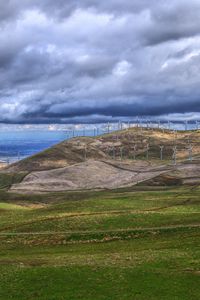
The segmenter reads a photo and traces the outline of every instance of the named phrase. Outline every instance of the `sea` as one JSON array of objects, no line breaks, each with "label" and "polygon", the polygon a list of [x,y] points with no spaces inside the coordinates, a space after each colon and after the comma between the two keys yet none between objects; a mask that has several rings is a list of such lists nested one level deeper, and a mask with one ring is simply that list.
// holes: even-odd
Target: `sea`
[{"label": "sea", "polygon": [[15,129],[10,130],[8,129],[4,130],[0,129],[0,161],[8,163],[12,163],[30,156],[35,154],[48,148],[62,141],[78,136],[92,136],[101,134],[105,132],[102,128],[102,130],[98,129],[98,131],[93,129],[75,130],[46,130],[36,129],[32,130],[28,129],[14,130]]}]

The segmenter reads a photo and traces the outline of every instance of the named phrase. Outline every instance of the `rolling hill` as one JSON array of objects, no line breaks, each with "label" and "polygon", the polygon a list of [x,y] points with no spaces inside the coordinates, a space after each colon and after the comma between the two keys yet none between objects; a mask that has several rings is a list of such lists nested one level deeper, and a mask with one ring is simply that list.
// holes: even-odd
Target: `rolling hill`
[{"label": "rolling hill", "polygon": [[[143,182],[147,185],[158,184],[171,185],[179,183],[193,184],[199,182],[200,169],[199,166],[200,144],[200,131],[181,131],[177,132],[166,130],[157,129],[129,128],[131,129],[116,132],[96,137],[78,137],[65,141],[31,157],[24,159],[1,170],[1,173],[13,174],[26,173],[21,182],[12,182],[12,186],[11,190],[20,192],[77,190],[84,189],[103,189],[107,188],[111,189],[134,185]],[[174,165],[173,150],[176,145],[176,156],[177,164]],[[162,146],[162,161],[161,158],[161,150],[160,146]],[[193,160],[189,160],[191,154]]]}]

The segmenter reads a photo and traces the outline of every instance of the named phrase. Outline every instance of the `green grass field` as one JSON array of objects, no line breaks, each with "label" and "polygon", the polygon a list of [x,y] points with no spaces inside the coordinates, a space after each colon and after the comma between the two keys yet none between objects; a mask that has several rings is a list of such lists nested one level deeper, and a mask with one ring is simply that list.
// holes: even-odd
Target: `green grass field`
[{"label": "green grass field", "polygon": [[158,300],[198,300],[200,296],[200,189],[191,187],[157,188],[137,187],[113,191],[52,193],[45,195],[14,195],[0,190],[0,299],[27,300],[104,300],[136,300]]}]

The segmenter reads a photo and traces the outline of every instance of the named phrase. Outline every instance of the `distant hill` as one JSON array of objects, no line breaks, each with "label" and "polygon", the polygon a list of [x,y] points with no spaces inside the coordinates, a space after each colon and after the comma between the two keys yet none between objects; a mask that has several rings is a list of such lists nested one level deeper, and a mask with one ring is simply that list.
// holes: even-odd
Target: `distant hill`
[{"label": "distant hill", "polygon": [[[42,152],[11,165],[1,170],[1,177],[2,185],[7,185],[13,192],[42,192],[72,190],[91,189],[112,189],[140,184],[149,186],[154,185],[171,185],[194,184],[200,184],[200,131],[176,132],[167,130],[132,128],[130,129],[112,133],[96,137],[77,137],[58,144]],[[173,164],[172,156],[175,145],[176,147],[176,165]],[[162,161],[160,146],[162,146]],[[193,160],[189,160],[189,154]]]},{"label": "distant hill", "polygon": [[[160,146],[163,146],[163,162],[167,163],[172,160],[173,147],[177,145],[177,159],[182,160],[187,159],[189,155],[188,147],[191,144],[193,148],[192,153],[193,157],[199,158],[200,152],[200,131],[179,131],[175,133],[174,131],[157,129],[131,128],[130,129],[116,132],[96,137],[77,137],[60,143],[44,151],[13,164],[5,168],[0,172],[27,172],[48,170],[66,167],[78,163],[86,161],[88,159],[121,161],[125,164],[125,161],[132,162],[136,159],[137,160],[148,161],[156,163],[161,163],[160,158]],[[149,146],[148,155],[147,152],[147,147]]]}]

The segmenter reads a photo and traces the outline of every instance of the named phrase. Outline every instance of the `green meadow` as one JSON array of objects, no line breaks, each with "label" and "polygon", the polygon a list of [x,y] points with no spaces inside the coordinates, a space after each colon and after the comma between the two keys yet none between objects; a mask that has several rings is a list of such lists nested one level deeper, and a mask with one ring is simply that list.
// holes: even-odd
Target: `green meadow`
[{"label": "green meadow", "polygon": [[81,300],[109,300],[156,299],[167,300],[196,300],[200,298],[200,189],[196,187],[157,188],[136,187],[111,191],[99,191],[55,193],[35,195],[16,195],[0,190],[0,299],[29,300]]}]

